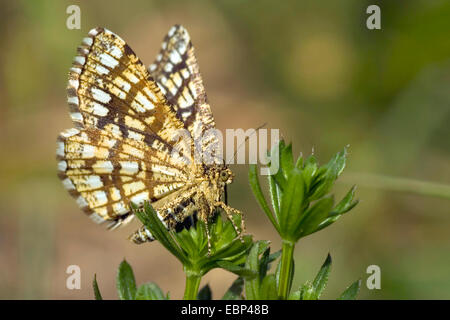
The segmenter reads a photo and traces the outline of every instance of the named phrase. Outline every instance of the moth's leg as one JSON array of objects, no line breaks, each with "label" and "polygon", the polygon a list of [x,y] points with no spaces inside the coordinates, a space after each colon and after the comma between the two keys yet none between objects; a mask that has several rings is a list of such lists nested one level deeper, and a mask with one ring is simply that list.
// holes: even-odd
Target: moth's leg
[{"label": "moth's leg", "polygon": [[[241,241],[244,242],[242,235],[243,232],[245,232],[245,225],[242,212],[225,204],[224,202],[220,201],[219,201],[214,204],[216,208],[217,207],[221,207],[225,211],[228,218],[232,224]],[[238,228],[235,223],[233,219],[233,214],[239,214],[241,217],[241,229]]]},{"label": "moth's leg", "polygon": [[207,238],[208,254],[207,252],[209,258],[211,255],[211,238],[209,228],[209,222],[207,216],[206,219],[204,219],[206,230]]},{"label": "moth's leg", "polygon": [[209,206],[207,201],[205,197],[198,193],[194,200],[197,205],[199,214],[198,218],[202,220],[205,224],[206,232],[207,236],[208,256],[212,255],[211,254],[211,237],[209,229],[209,219],[212,215],[214,209]]}]

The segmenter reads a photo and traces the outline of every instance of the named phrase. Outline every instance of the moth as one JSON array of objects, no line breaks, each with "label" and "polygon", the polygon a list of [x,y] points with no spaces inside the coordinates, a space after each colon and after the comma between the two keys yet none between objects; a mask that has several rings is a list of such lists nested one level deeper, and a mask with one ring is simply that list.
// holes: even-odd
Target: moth
[{"label": "moth", "polygon": [[[233,172],[217,157],[212,162],[198,161],[194,155],[194,149],[206,150],[218,141],[212,133],[215,123],[205,92],[191,40],[186,29],[176,24],[169,31],[162,43],[162,47],[153,64],[146,68],[130,47],[119,36],[104,28],[93,28],[83,40],[70,70],[67,91],[69,110],[75,127],[64,131],[57,138],[57,149],[58,175],[65,187],[85,213],[97,223],[106,223],[110,230],[130,222],[134,216],[130,206],[131,202],[141,208],[146,201],[151,203],[162,223],[170,230],[178,230],[193,223],[194,217],[206,222],[209,253],[211,249],[208,222],[219,207],[224,210],[242,241],[243,224],[238,228],[233,221],[232,215],[242,213],[224,203],[225,187],[233,181]],[[129,237],[137,244],[155,240],[149,229],[143,226]],[[181,131],[191,140],[188,152],[180,150]]]}]

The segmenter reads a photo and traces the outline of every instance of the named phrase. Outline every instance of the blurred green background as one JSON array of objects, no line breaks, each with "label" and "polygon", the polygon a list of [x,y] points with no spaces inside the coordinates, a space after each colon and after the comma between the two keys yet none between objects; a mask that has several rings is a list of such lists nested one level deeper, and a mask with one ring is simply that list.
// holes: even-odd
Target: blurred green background
[{"label": "blurred green background", "polygon": [[[450,2],[441,0],[379,1],[344,0],[302,1],[297,0],[279,1],[115,1],[0,1],[0,154],[0,299],[93,299],[91,282],[95,272],[104,298],[116,299],[115,272],[123,257],[134,267],[138,283],[155,281],[174,298],[182,298],[184,279],[180,264],[157,243],[136,246],[125,240],[136,224],[110,233],[88,220],[69,196],[56,176],[55,140],[61,130],[72,127],[66,103],[67,74],[79,43],[91,28],[102,25],[122,36],[146,65],[152,62],[167,31],[175,23],[183,24],[190,32],[218,128],[255,128],[267,121],[267,128],[279,128],[286,140],[293,142],[295,152],[308,154],[313,150],[322,164],[346,145],[351,145],[348,165],[335,189],[338,198],[353,184],[359,185],[357,193],[361,203],[349,214],[330,227],[301,241],[296,248],[296,286],[313,277],[329,251],[333,258],[333,268],[325,298],[336,298],[343,289],[359,277],[363,282],[360,299],[450,299],[450,199],[391,191],[392,183],[378,175],[450,184]],[[271,239],[275,250],[281,243],[253,198],[247,182],[247,167],[234,165],[237,179],[230,189],[230,204],[246,213],[248,231],[258,239]],[[203,284],[210,283],[214,298],[220,298],[235,276],[216,269],[204,278]],[[66,285],[66,267],[80,265],[82,280],[81,290],[67,290]],[[380,4],[382,30],[368,30],[366,9],[369,4]],[[81,9],[81,30],[67,30],[66,7],[77,3]],[[366,268],[373,263],[381,267],[381,290],[368,290]]]}]

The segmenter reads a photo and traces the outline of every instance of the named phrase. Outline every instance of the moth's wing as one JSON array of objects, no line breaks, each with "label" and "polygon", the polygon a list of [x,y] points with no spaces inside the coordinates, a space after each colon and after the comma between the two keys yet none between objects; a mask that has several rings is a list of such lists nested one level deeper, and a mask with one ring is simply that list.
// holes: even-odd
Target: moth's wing
[{"label": "moth's wing", "polygon": [[[132,50],[119,36],[104,28],[96,28],[91,30],[78,49],[78,54],[69,73],[69,82],[67,90],[71,117],[77,128],[96,128],[107,131],[125,138],[130,138],[148,145],[162,152],[171,152],[175,144],[179,142],[179,129],[184,129],[184,124],[177,118],[176,113],[147,71],[145,67]],[[188,154],[186,161],[191,160]]]},{"label": "moth's wing", "polygon": [[[124,138],[117,134],[95,128],[87,128],[83,129],[70,129],[60,134],[57,143],[58,174],[68,192],[74,197],[81,208],[97,223],[107,222],[110,227],[115,227],[130,220],[133,216],[129,206],[131,201],[141,207],[145,201],[154,202],[182,188],[188,180],[188,175],[184,170],[185,164],[181,161],[174,158],[132,138]],[[160,219],[167,224],[167,220],[174,217],[159,215]]]},{"label": "moth's wing", "polygon": [[[215,123],[211,109],[208,103],[193,46],[189,35],[186,29],[180,25],[175,25],[169,31],[163,40],[161,49],[156,58],[155,62],[148,67],[149,72],[165,95],[176,111],[178,118],[183,121],[185,128],[189,130],[195,141],[199,141],[203,134],[203,148],[212,143],[217,144],[217,138],[211,134],[215,128]],[[207,139],[205,135],[207,131],[209,135]]]}]

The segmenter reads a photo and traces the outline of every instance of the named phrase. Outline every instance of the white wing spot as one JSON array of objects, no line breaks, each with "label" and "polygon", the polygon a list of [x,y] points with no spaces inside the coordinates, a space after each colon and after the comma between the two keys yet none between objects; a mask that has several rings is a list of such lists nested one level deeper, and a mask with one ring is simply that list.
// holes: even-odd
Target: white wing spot
[{"label": "white wing spot", "polygon": [[149,195],[148,191],[144,191],[146,192],[142,192],[138,194],[137,194],[130,198],[131,201],[139,206],[140,204],[141,206],[143,202],[149,199]]},{"label": "white wing spot", "polygon": [[164,71],[168,73],[170,73],[172,71],[173,67],[173,66],[169,61],[164,67]]},{"label": "white wing spot", "polygon": [[87,178],[86,183],[89,187],[91,189],[97,189],[103,186],[103,182],[101,181],[100,176],[96,175],[92,175]]},{"label": "white wing spot", "polygon": [[154,109],[155,106],[140,92],[138,92],[136,96],[136,100],[144,106],[146,110],[150,110]]},{"label": "white wing spot", "polygon": [[108,104],[111,100],[111,96],[107,93],[102,90],[95,87],[92,87],[91,92],[93,96],[94,99],[106,104],[107,102]]},{"label": "white wing spot", "polygon": [[96,70],[100,75],[104,75],[109,74],[109,70],[101,65],[99,64],[96,65]]},{"label": "white wing spot", "polygon": [[119,63],[119,61],[113,58],[113,57],[106,53],[102,53],[99,57],[100,58],[100,62],[104,65],[112,69],[116,67]]},{"label": "white wing spot", "polygon": [[182,60],[181,56],[180,55],[177,51],[172,51],[170,54],[170,59],[173,64],[177,64],[181,62]]},{"label": "white wing spot", "polygon": [[113,46],[111,51],[110,52],[111,55],[118,59],[120,59],[121,58],[123,54],[122,50],[120,50],[120,48],[116,46]]}]

